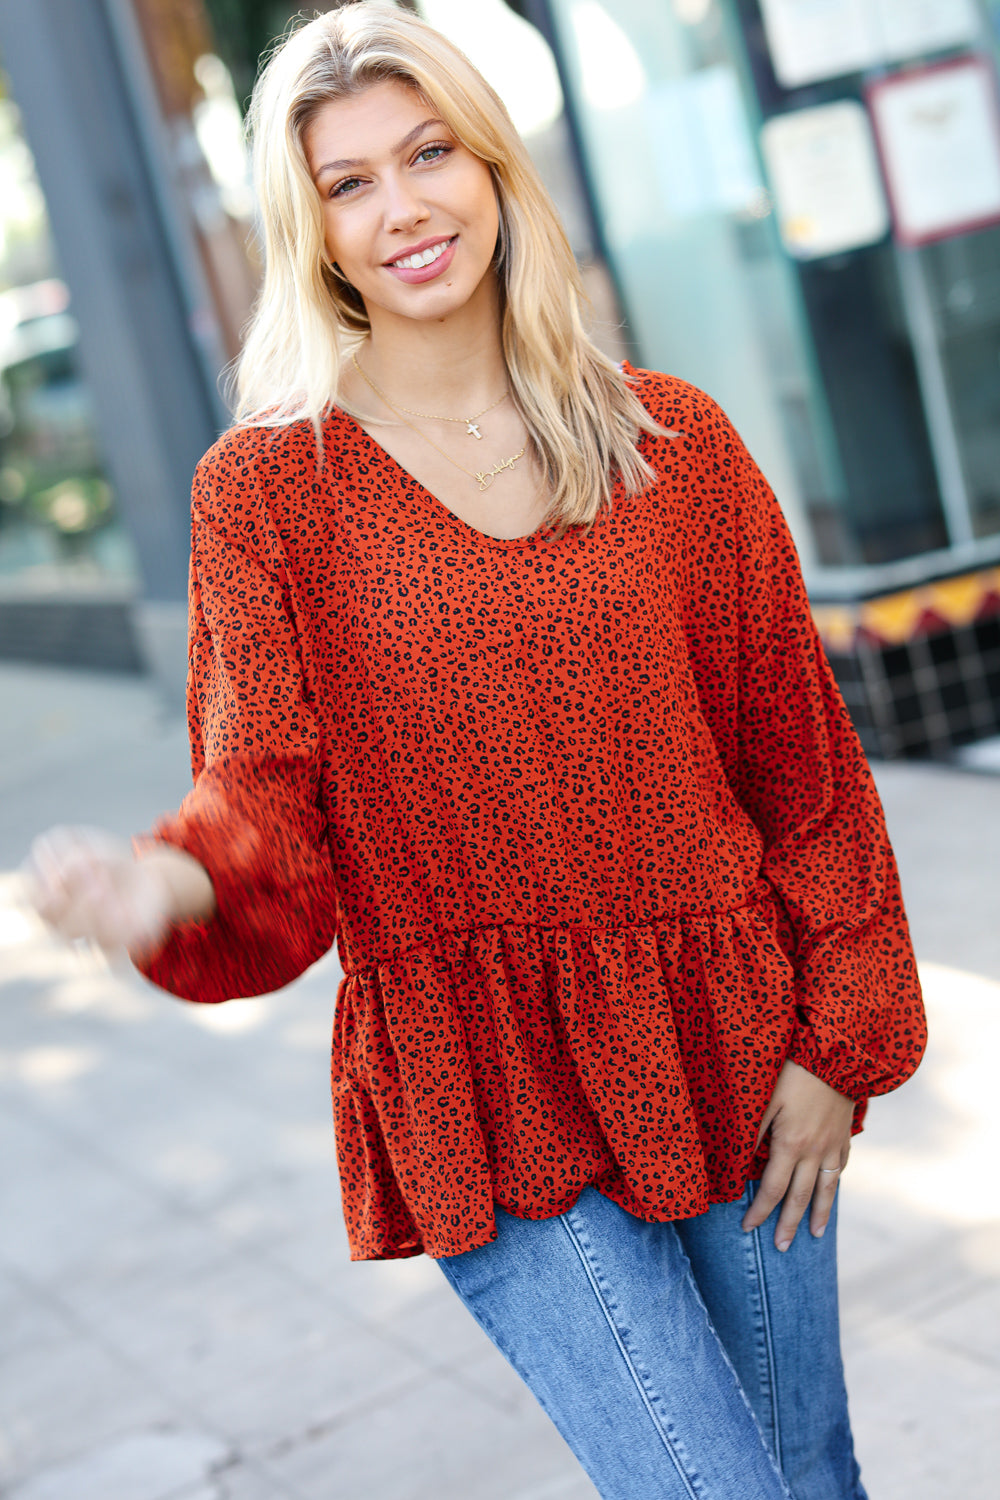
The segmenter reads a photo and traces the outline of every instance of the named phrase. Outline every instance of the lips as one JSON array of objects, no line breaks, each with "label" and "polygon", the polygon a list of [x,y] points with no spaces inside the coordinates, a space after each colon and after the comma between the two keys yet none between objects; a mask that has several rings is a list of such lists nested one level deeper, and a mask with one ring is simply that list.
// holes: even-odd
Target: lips
[{"label": "lips", "polygon": [[389,264],[396,269],[419,269],[431,264],[447,251],[453,237],[447,237],[433,241],[429,244],[418,245],[404,255],[396,258]]},{"label": "lips", "polygon": [[450,266],[453,260],[458,239],[458,235],[449,237],[436,236],[411,247],[392,261],[384,263],[385,269],[398,279],[412,285],[434,279]]}]

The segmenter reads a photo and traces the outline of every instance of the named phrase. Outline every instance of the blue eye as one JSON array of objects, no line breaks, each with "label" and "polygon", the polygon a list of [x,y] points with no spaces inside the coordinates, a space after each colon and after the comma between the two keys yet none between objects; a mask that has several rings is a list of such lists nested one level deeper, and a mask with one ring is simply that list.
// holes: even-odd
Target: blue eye
[{"label": "blue eye", "polygon": [[331,190],[329,196],[332,198],[341,196],[345,193],[351,191],[361,180],[354,177],[343,180],[335,185]]},{"label": "blue eye", "polygon": [[418,163],[422,160],[434,161],[446,155],[450,152],[451,148],[443,145],[427,145],[419,150],[415,159]]}]

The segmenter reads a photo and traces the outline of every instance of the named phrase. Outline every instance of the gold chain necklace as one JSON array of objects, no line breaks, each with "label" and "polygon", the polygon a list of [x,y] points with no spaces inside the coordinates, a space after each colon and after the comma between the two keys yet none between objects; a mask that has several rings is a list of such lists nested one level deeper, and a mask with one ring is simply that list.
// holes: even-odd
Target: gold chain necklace
[{"label": "gold chain necklace", "polygon": [[[428,436],[402,415],[406,408],[399,409],[392,404],[376,384],[364,371],[357,360],[356,354],[352,352],[351,358],[355,368],[363,380],[383,402],[402,422],[419,436],[451,464],[469,477],[476,480],[481,492],[488,489],[497,475],[506,470],[512,470],[517,461],[523,456],[526,450],[526,445],[516,454],[501,460],[491,469],[480,471],[470,471],[455,460]],[[444,420],[466,420],[449,418]]]},{"label": "gold chain necklace", "polygon": [[397,403],[393,405],[378,385],[361,370],[356,359],[356,354],[352,353],[352,359],[362,376],[379,397],[398,415],[404,412],[425,421],[441,421],[466,425],[466,434],[481,441],[482,435],[477,424],[481,417],[501,404],[509,394],[509,389],[493,402],[471,416],[458,418],[418,412]]}]

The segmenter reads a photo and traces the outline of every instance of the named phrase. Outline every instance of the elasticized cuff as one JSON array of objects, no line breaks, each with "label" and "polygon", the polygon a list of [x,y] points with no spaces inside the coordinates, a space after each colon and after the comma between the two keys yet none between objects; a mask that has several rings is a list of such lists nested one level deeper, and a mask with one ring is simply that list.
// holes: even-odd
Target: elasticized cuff
[{"label": "elasticized cuff", "polygon": [[217,909],[209,920],[176,924],[157,951],[137,958],[136,968],[153,983],[177,996],[198,1003],[217,1003],[232,998],[271,993],[296,979],[335,939],[335,927],[311,906],[309,880],[282,883],[271,868],[262,835],[244,821],[228,817],[223,831],[211,817],[185,817],[183,813],[163,820],[133,843],[139,856],[158,844],[177,848],[202,863],[213,884]]}]

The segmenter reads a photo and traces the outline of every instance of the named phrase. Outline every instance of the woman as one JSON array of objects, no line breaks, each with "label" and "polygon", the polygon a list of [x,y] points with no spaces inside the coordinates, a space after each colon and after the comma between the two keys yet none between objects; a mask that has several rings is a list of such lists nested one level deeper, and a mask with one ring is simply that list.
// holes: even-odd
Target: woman
[{"label": "woman", "polygon": [[549,1412],[605,1497],[859,1497],[839,1355],[833,1224],[836,1188],[868,1096],[894,1088],[915,1068],[924,1041],[919,994],[893,862],[872,781],[815,638],[793,549],[775,501],[728,421],[708,397],[675,379],[610,364],[581,331],[577,272],[553,210],[499,100],[458,51],[412,15],[357,3],[302,26],[271,59],[255,94],[252,125],[268,269],[241,363],[238,421],[198,466],[193,499],[190,708],[195,790],[128,858],[64,834],[36,847],[40,908],[64,933],[127,945],[154,983],[202,1003],[271,990],[289,982],[337,940],[346,976],[336,1010],[332,1084],[345,1211],[355,1259],[429,1254]]}]

